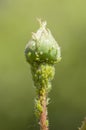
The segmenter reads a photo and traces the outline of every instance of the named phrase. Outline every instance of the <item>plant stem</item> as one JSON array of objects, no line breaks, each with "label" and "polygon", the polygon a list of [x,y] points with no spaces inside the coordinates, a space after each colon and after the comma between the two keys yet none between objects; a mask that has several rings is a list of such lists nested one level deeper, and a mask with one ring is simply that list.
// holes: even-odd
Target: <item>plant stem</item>
[{"label": "plant stem", "polygon": [[[47,120],[48,122],[47,117],[48,119],[47,114],[47,94],[45,93],[42,97],[42,98],[43,98],[41,102],[42,108],[42,113],[40,115],[40,130],[49,130]],[[40,98],[41,98],[41,97],[40,97]]]},{"label": "plant stem", "polygon": [[47,106],[49,102],[48,103],[49,98],[48,97],[48,93],[50,92],[51,88],[51,82],[54,77],[55,71],[55,69],[53,65],[50,65],[46,63],[47,64],[43,63],[41,64],[35,64],[31,67],[34,83],[34,84],[36,87],[36,92],[35,107],[35,114],[38,119],[40,127],[40,130],[49,130],[49,127],[47,114],[48,114],[47,110]]}]

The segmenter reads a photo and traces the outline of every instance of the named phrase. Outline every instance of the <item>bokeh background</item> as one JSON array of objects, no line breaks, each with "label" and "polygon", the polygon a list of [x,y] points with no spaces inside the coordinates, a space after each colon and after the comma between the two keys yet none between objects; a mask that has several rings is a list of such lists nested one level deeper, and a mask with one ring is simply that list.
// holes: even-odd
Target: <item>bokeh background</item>
[{"label": "bokeh background", "polygon": [[55,78],[53,82],[53,86],[52,90],[50,94],[51,100],[49,106],[50,130],[78,130],[78,128],[81,124],[81,120],[82,121],[86,115],[86,1],[84,0],[0,0],[0,130],[39,130],[38,126],[34,116],[34,106],[35,90],[33,85],[32,78],[30,71],[30,66],[26,62],[24,55],[24,49],[26,44],[31,37],[31,32],[35,32],[39,26],[36,20],[37,17],[42,19],[47,20],[49,28],[61,47],[62,55],[62,61],[56,65],[56,73]]}]

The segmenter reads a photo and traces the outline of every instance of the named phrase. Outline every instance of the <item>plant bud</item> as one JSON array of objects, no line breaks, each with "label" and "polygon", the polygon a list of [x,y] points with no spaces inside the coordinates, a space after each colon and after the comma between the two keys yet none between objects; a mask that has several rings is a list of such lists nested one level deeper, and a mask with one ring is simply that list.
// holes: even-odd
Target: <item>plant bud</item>
[{"label": "plant bud", "polygon": [[61,55],[60,48],[58,44],[55,40],[50,31],[47,27],[46,29],[46,22],[41,22],[40,20],[40,27],[37,31],[37,32],[32,34],[32,37],[31,42],[30,40],[26,46],[25,50],[25,54],[27,62],[29,62],[30,64],[37,63],[35,62],[40,63],[46,63],[53,64],[59,61],[60,61],[61,57]]}]

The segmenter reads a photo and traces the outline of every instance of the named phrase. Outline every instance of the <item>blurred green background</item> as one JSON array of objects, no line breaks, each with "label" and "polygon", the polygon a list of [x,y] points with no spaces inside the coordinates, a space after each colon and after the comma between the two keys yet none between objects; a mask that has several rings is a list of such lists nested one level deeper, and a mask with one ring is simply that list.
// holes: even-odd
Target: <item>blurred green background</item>
[{"label": "blurred green background", "polygon": [[53,88],[50,94],[51,100],[49,106],[49,110],[50,130],[77,130],[86,115],[86,1],[84,0],[0,0],[0,130],[39,130],[34,117],[34,106],[35,90],[33,85],[32,78],[30,70],[30,66],[26,63],[24,55],[24,49],[26,44],[31,37],[31,32],[35,32],[38,28],[38,24],[36,20],[37,17],[42,19],[47,20],[49,28],[61,47],[62,55],[62,60],[56,67],[56,73],[55,78],[53,82]]}]

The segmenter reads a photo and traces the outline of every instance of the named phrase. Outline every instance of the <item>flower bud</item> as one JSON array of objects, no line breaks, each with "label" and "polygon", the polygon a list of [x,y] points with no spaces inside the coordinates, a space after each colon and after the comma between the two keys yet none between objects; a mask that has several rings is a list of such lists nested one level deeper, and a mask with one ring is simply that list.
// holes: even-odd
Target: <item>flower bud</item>
[{"label": "flower bud", "polygon": [[25,51],[25,55],[27,60],[30,64],[37,63],[35,62],[40,63],[47,63],[54,64],[54,63],[59,61],[61,59],[61,55],[60,48],[58,44],[55,40],[50,31],[47,27],[46,29],[46,22],[41,22],[40,20],[40,27],[37,31],[37,32],[32,34],[32,37],[31,42],[30,40],[26,46]]}]

